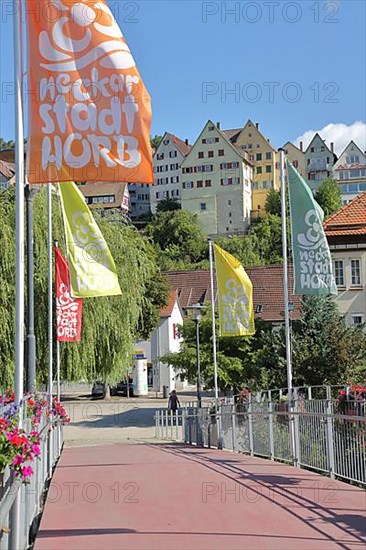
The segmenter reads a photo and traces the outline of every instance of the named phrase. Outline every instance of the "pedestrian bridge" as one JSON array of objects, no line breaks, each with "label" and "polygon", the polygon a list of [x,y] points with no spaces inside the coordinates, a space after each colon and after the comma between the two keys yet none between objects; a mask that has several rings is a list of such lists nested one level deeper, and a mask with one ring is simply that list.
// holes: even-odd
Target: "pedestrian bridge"
[{"label": "pedestrian bridge", "polygon": [[[66,406],[72,423],[64,428],[65,444],[51,481],[34,545],[35,550],[70,549],[213,549],[284,549],[365,549],[365,528],[366,493],[361,486],[365,481],[365,418],[363,408],[346,410],[340,415],[329,400],[298,400],[293,408],[267,400],[217,406],[207,403],[200,409],[188,402],[175,416],[166,410],[166,400],[160,402],[150,399],[69,402]],[[25,508],[34,486],[24,486]],[[9,538],[0,536],[0,550],[11,548],[3,545]],[[289,439],[292,425],[295,445],[293,450]]]}]

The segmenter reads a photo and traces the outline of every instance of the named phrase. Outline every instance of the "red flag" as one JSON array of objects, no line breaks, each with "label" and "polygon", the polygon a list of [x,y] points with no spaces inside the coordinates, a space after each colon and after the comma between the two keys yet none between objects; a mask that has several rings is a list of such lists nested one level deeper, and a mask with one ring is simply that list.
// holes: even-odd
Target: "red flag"
[{"label": "red flag", "polygon": [[69,267],[65,259],[58,248],[56,246],[55,251],[56,292],[56,306],[57,328],[57,340],[67,342],[76,342],[80,341],[82,324],[82,299],[72,297],[70,291],[70,276]]}]

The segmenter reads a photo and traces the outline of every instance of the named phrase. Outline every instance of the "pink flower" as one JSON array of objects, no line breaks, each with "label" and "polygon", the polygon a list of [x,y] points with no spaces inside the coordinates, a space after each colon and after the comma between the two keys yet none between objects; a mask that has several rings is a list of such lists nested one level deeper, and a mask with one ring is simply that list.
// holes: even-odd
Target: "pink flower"
[{"label": "pink flower", "polygon": [[38,445],[37,444],[33,444],[31,447],[31,449],[32,453],[36,456],[39,456],[40,454],[40,449]]},{"label": "pink flower", "polygon": [[19,454],[15,456],[13,460],[13,465],[16,466],[20,465],[24,462],[24,458],[20,455]]},{"label": "pink flower", "polygon": [[25,479],[29,477],[33,474],[33,470],[31,466],[24,466],[21,470],[21,474],[23,477]]}]

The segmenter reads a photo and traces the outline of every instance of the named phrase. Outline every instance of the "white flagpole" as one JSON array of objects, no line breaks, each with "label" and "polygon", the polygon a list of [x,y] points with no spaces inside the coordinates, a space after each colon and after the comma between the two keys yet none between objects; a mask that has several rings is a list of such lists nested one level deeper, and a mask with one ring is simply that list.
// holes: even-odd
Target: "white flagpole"
[{"label": "white flagpole", "polygon": [[[56,338],[56,377],[57,389],[56,393],[58,401],[60,401],[60,343],[58,338]],[[58,240],[54,239],[54,247],[58,249]]]},{"label": "white flagpole", "polygon": [[[24,167],[24,130],[23,126],[22,81],[23,70],[22,61],[22,18],[21,13],[22,1],[14,0],[13,4],[14,10],[13,28],[14,52],[15,111],[15,157],[16,205],[16,262],[15,285],[15,366],[14,380],[15,402],[19,406],[23,400],[24,384],[24,308],[25,291],[24,240],[25,235],[24,226],[24,186],[25,182]],[[20,517],[21,497],[19,489],[12,508],[12,521],[11,544],[12,548],[20,548]],[[19,424],[22,424],[22,412],[19,416]]]},{"label": "white flagpole", "polygon": [[[52,236],[52,185],[50,182],[47,186],[47,199],[48,221],[48,340],[49,354],[48,377],[48,388],[49,408],[52,409],[53,383],[53,317],[52,313],[53,307],[53,283],[52,256],[52,243],[53,245]],[[52,435],[50,432],[49,437],[49,476],[52,476],[53,454]]]},{"label": "white flagpole", "polygon": [[24,277],[25,273],[24,258],[24,240],[25,236],[24,225],[24,186],[25,182],[24,173],[24,138],[23,117],[22,94],[22,46],[20,38],[22,36],[21,21],[21,0],[14,0],[14,48],[15,70],[15,138],[16,144],[15,148],[16,164],[15,168],[16,188],[16,309],[15,332],[15,400],[18,405],[23,397],[24,371],[24,304],[25,290]]},{"label": "white flagpole", "polygon": [[217,363],[217,350],[216,341],[215,318],[215,300],[214,289],[213,266],[213,244],[211,240],[209,240],[209,251],[210,273],[210,285],[212,305],[212,329],[213,351],[214,377],[215,398],[217,402],[219,397],[218,392],[218,386]]},{"label": "white flagpole", "polygon": [[210,274],[210,281],[211,299],[212,305],[211,309],[212,317],[212,330],[213,352],[214,376],[215,402],[216,416],[217,436],[217,440],[218,448],[222,448],[221,437],[221,424],[219,402],[218,380],[217,365],[217,356],[216,333],[215,310],[214,278],[213,277],[213,244],[211,240],[209,240],[209,252]]},{"label": "white flagpole", "polygon": [[295,461],[295,437],[294,428],[293,405],[293,392],[292,367],[290,328],[289,308],[288,299],[288,271],[287,248],[287,235],[286,212],[286,198],[285,179],[284,168],[285,158],[284,151],[280,148],[280,169],[281,191],[281,204],[282,226],[282,241],[283,263],[283,276],[284,298],[285,333],[286,345],[287,387],[288,385],[289,420],[291,452],[294,463]]}]

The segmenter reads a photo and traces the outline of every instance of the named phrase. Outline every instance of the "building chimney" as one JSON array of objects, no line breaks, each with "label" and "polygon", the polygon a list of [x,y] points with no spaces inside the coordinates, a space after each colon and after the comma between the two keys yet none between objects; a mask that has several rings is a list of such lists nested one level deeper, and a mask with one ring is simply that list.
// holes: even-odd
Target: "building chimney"
[{"label": "building chimney", "polygon": [[220,130],[221,125],[220,121],[219,123],[218,121],[216,125],[219,130]]},{"label": "building chimney", "polygon": [[259,123],[258,122],[255,124],[257,129],[259,129]]},{"label": "building chimney", "polygon": [[185,139],[185,143],[188,147],[189,143],[188,139]]},{"label": "building chimney", "polygon": [[331,141],[330,146],[332,153],[334,153],[334,142],[332,142]]},{"label": "building chimney", "polygon": [[300,149],[303,153],[303,143],[304,142],[300,141]]}]

